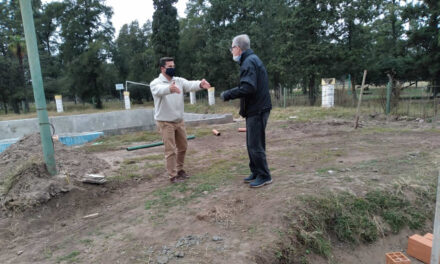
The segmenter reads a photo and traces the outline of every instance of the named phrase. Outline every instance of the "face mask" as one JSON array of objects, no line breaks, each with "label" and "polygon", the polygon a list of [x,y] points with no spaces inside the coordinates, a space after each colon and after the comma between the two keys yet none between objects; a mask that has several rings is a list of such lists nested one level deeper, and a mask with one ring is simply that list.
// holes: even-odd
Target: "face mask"
[{"label": "face mask", "polygon": [[167,68],[165,73],[169,76],[172,77],[175,75],[175,68]]},{"label": "face mask", "polygon": [[237,56],[233,56],[233,60],[236,62],[240,62],[241,56],[241,55]]}]

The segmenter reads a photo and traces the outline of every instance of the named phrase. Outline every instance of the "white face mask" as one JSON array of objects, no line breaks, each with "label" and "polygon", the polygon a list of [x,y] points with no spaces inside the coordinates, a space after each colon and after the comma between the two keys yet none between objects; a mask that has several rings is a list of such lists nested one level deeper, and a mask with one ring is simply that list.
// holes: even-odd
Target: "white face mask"
[{"label": "white face mask", "polygon": [[236,62],[240,62],[241,56],[241,55],[237,56],[233,56],[233,60]]}]

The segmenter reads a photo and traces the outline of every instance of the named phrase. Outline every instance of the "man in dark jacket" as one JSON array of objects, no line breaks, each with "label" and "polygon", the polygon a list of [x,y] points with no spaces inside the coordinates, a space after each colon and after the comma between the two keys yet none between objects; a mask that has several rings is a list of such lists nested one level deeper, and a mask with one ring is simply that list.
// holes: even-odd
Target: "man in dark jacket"
[{"label": "man in dark jacket", "polygon": [[266,159],[265,130],[270,111],[272,108],[268,85],[268,78],[266,69],[261,60],[253,52],[250,48],[250,38],[246,35],[237,35],[233,40],[230,50],[233,56],[233,60],[240,64],[240,83],[238,87],[223,92],[220,96],[224,101],[240,98],[240,115],[246,118],[246,142],[250,161],[249,165],[251,172],[250,176],[244,179],[244,182],[250,183],[250,187],[255,188],[263,186],[272,183],[272,180]]}]

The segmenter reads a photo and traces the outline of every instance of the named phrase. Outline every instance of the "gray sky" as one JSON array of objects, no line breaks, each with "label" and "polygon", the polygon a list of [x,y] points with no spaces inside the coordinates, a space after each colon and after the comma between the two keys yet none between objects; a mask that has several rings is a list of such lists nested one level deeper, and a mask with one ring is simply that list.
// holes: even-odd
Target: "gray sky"
[{"label": "gray sky", "polygon": [[[113,11],[114,13],[111,20],[115,29],[115,37],[117,37],[119,31],[123,24],[128,24],[135,20],[138,20],[139,24],[142,25],[149,19],[152,20],[153,12],[154,14],[153,1],[151,0],[106,0],[107,5],[113,7]],[[187,0],[179,0],[175,6],[177,8],[179,17],[185,17],[185,12]],[[57,1],[61,1],[59,0],[42,0],[43,3]]]}]

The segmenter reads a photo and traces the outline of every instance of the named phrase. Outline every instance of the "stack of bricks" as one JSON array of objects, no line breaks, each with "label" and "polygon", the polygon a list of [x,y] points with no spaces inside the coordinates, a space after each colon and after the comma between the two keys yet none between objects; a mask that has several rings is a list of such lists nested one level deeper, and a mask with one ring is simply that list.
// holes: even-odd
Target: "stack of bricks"
[{"label": "stack of bricks", "polygon": [[416,234],[412,236],[408,239],[408,245],[407,254],[412,257],[416,258],[424,263],[429,264],[430,262],[433,239],[433,235],[430,233],[428,233],[423,236],[418,235]]},{"label": "stack of bricks", "polygon": [[411,262],[403,253],[399,252],[391,252],[386,254],[386,264],[411,264]]}]

